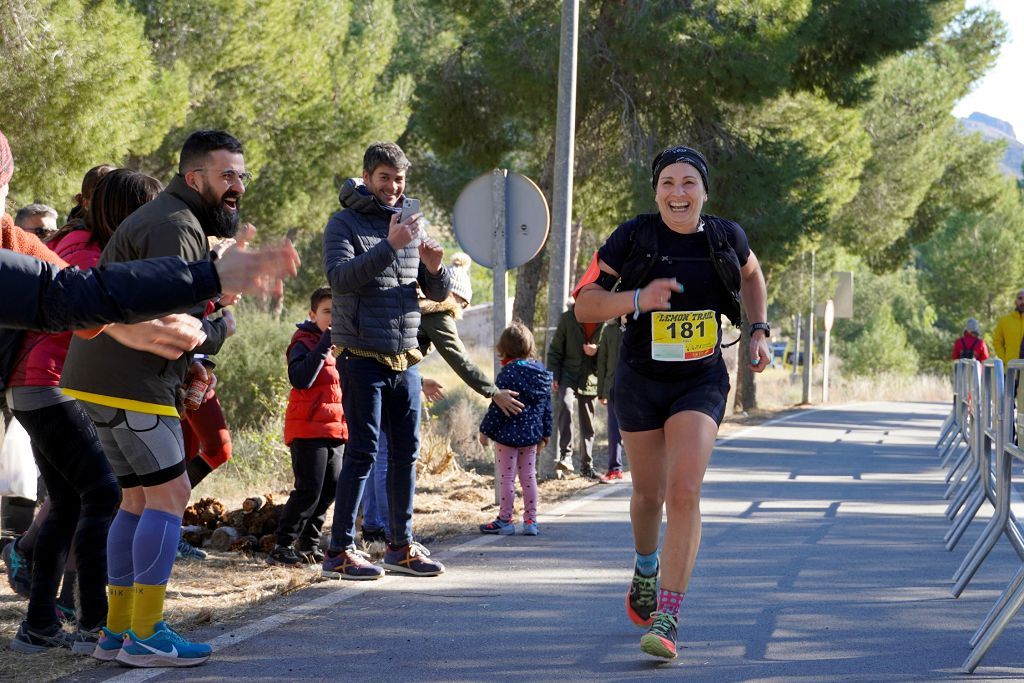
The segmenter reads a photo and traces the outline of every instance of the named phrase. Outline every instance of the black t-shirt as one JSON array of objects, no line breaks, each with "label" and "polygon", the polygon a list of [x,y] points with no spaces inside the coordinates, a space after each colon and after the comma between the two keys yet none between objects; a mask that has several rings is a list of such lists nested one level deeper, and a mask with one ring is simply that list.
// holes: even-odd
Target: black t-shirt
[{"label": "black t-shirt", "polygon": [[[631,234],[638,226],[654,223],[658,242],[658,257],[642,286],[657,278],[674,277],[683,284],[683,292],[673,294],[670,301],[672,313],[712,311],[718,335],[712,338],[707,331],[707,348],[696,352],[698,357],[687,360],[657,360],[652,358],[652,312],[641,313],[636,321],[629,315],[622,343],[621,360],[641,374],[656,379],[678,379],[691,377],[721,362],[721,313],[724,299],[729,295],[712,265],[707,237],[702,230],[692,234],[677,233],[666,226],[658,214],[642,214],[619,226],[598,251],[600,259],[617,272],[621,271],[631,245]],[[747,262],[750,250],[746,234],[736,222],[703,214],[702,222],[714,221],[724,231],[742,266]],[[678,333],[678,325],[687,325],[686,333],[703,332],[711,328],[702,326],[700,314],[692,314],[673,321],[674,316],[662,316],[662,329],[672,329]]]}]

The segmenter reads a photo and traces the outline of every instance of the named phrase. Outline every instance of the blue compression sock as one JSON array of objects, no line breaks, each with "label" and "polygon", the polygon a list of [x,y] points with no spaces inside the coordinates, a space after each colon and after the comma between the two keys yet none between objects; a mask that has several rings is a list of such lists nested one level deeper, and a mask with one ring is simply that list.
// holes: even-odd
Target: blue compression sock
[{"label": "blue compression sock", "polygon": [[640,554],[638,551],[635,556],[635,570],[642,575],[649,577],[657,574],[659,565],[659,552],[657,549],[649,554]]},{"label": "blue compression sock", "polygon": [[107,549],[108,583],[113,586],[130,587],[134,585],[133,552],[134,538],[141,517],[120,508],[110,524],[107,539]]},{"label": "blue compression sock", "polygon": [[167,584],[175,560],[177,547],[181,532],[181,516],[154,509],[145,509],[138,525],[134,539],[133,558],[135,572],[134,583],[153,586]]}]

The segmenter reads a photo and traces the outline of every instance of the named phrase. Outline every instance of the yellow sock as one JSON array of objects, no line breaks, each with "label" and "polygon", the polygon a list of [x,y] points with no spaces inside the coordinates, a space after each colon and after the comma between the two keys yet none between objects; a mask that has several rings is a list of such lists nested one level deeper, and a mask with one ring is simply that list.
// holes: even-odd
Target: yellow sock
[{"label": "yellow sock", "polygon": [[134,583],[134,601],[131,619],[132,632],[141,639],[146,639],[153,635],[155,625],[162,620],[166,585],[147,585]]},{"label": "yellow sock", "polygon": [[123,586],[107,585],[108,601],[107,628],[117,633],[122,633],[130,628],[133,611],[134,597],[134,588],[130,586]]}]

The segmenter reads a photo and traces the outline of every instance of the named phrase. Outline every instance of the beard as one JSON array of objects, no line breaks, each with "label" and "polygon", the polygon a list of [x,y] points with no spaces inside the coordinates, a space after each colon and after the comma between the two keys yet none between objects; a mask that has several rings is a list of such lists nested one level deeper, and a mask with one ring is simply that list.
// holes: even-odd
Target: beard
[{"label": "beard", "polygon": [[230,211],[222,205],[213,208],[211,212],[213,220],[215,236],[222,238],[234,238],[237,234],[241,225],[239,212],[235,211]]},{"label": "beard", "polygon": [[[207,197],[204,192],[204,197],[211,220],[214,236],[221,238],[235,238],[241,226],[240,215],[240,208],[241,194],[229,191],[218,198]],[[234,199],[236,210],[227,209],[224,199]]]}]

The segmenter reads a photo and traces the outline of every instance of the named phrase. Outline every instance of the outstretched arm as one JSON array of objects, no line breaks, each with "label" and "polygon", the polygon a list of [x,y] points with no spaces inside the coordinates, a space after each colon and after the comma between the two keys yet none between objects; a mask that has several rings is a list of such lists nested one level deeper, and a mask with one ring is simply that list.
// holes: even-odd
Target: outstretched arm
[{"label": "outstretched arm", "polygon": [[108,264],[104,267],[85,270],[69,268],[63,270],[32,257],[0,249],[0,291],[7,293],[17,292],[19,296],[7,296],[0,304],[0,326],[43,330],[51,332],[92,327],[114,322],[132,323],[155,318],[168,313],[185,311],[223,291],[227,293],[274,291],[281,289],[281,279],[295,273],[298,262],[297,253],[285,242],[279,246],[248,253],[239,250],[229,260],[227,256],[216,264],[209,261],[187,263],[178,257],[163,257],[149,260]]}]

